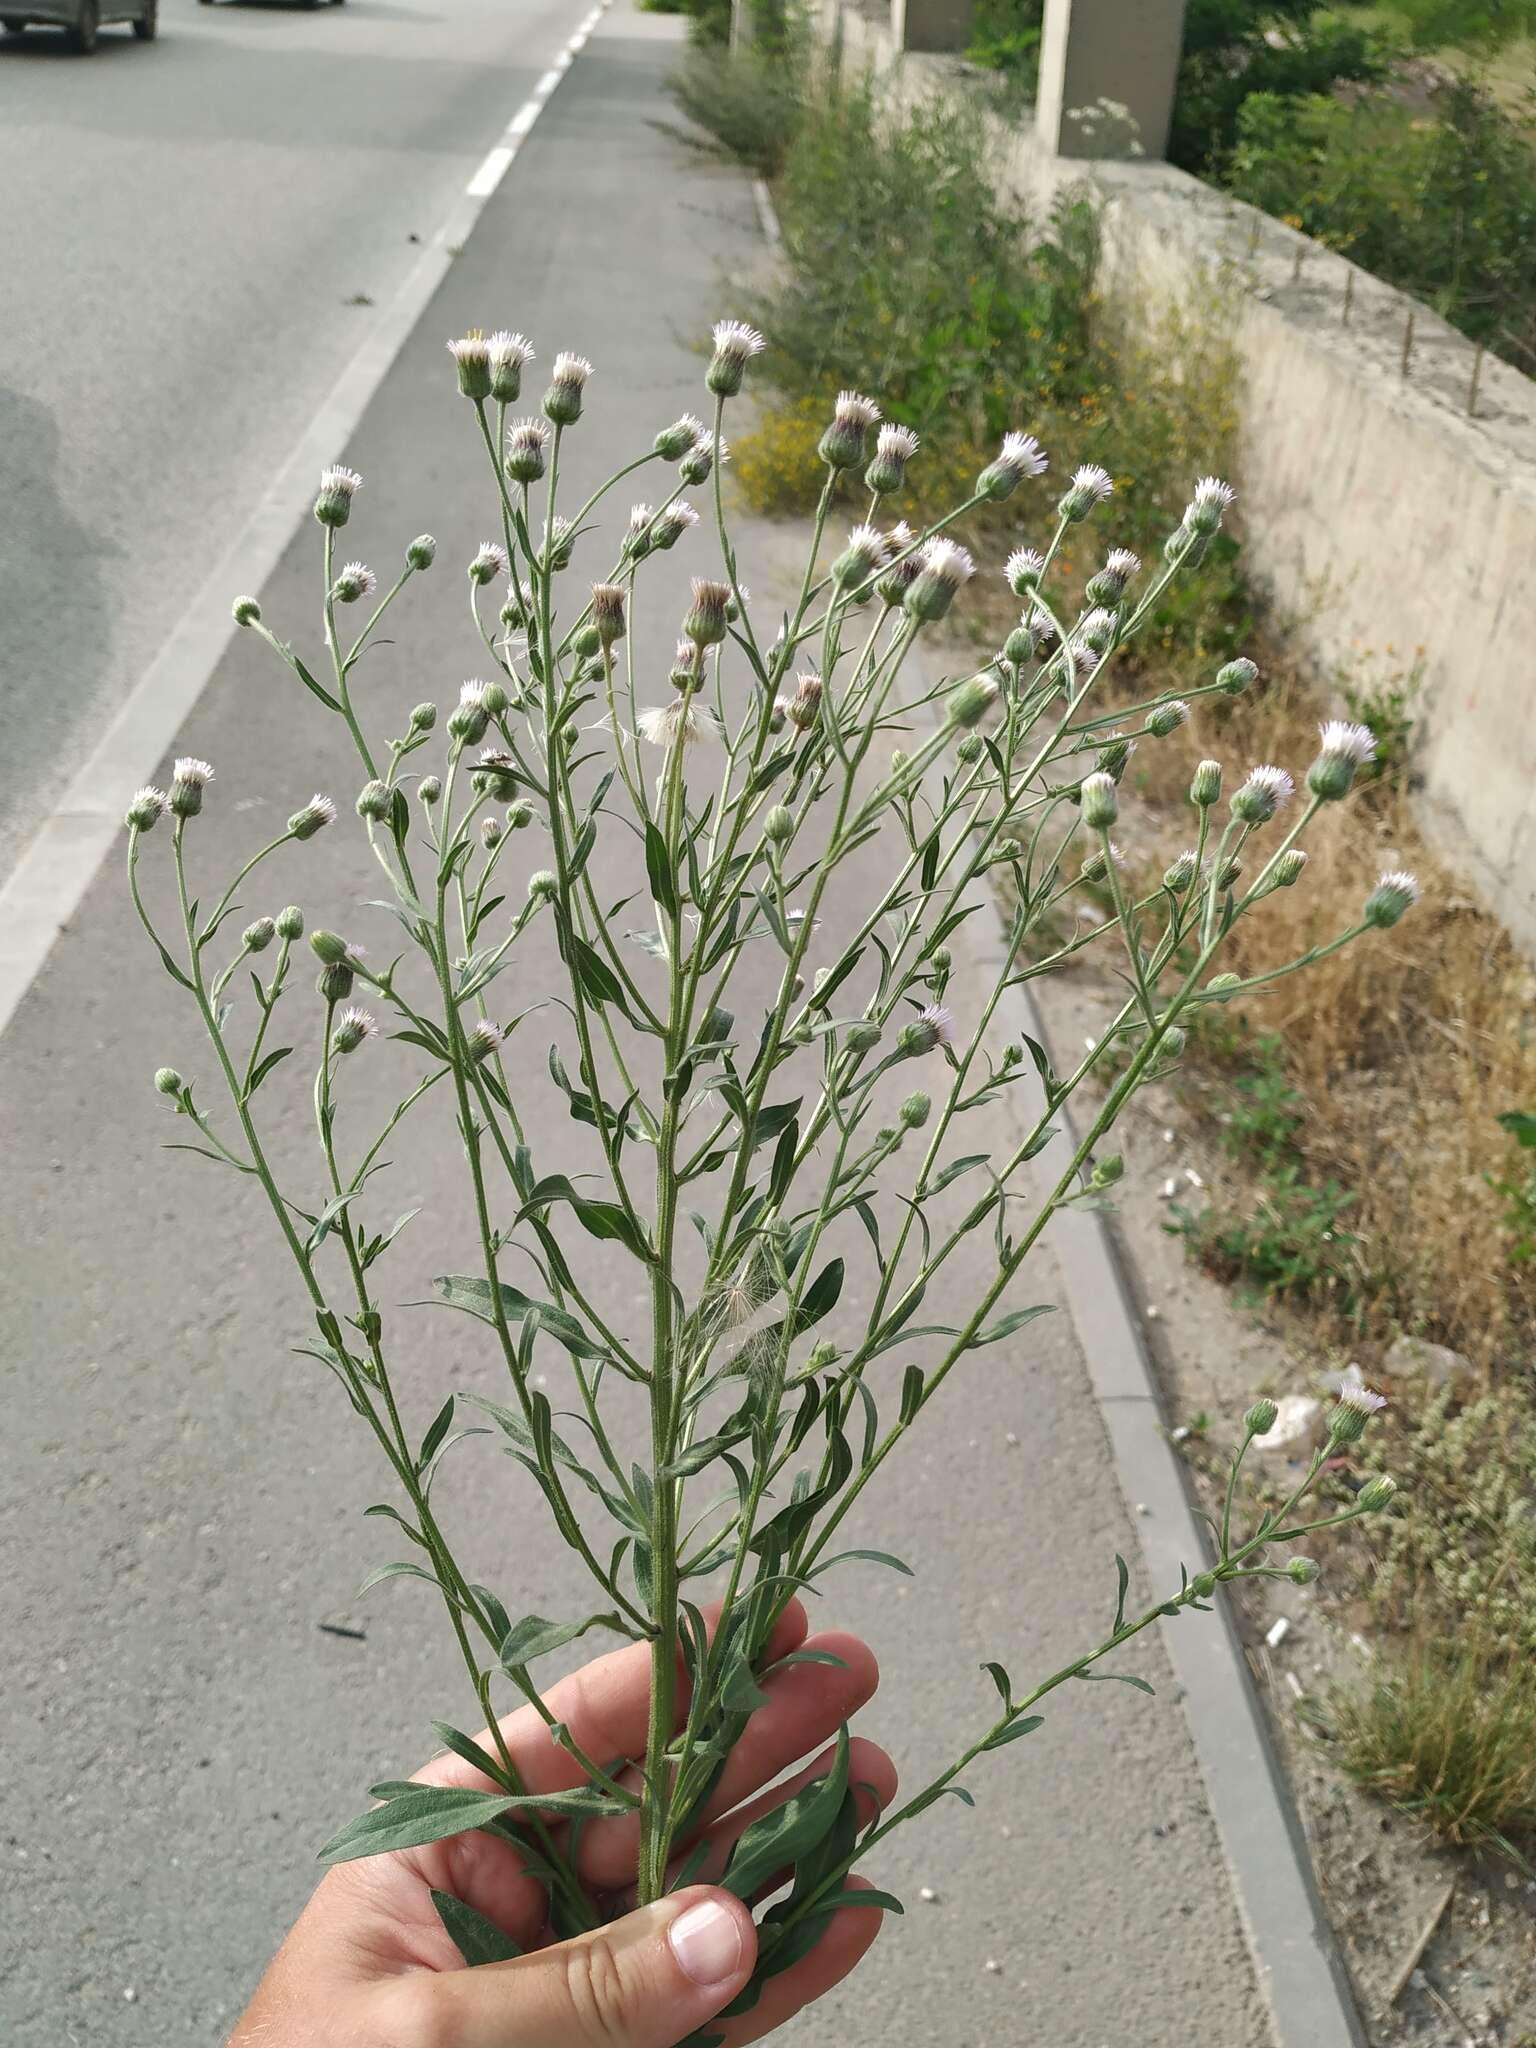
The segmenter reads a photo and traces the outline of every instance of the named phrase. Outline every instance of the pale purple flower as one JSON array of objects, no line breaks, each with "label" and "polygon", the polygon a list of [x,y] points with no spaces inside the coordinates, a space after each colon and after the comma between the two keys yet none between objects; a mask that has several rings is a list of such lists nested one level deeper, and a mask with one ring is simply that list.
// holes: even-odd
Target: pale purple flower
[{"label": "pale purple flower", "polygon": [[932,1036],[933,1043],[946,1048],[953,1044],[956,1033],[956,1020],[953,1013],[945,1006],[940,1004],[930,1004],[923,1007],[919,1014],[919,1022]]},{"label": "pale purple flower", "polygon": [[1338,720],[1331,720],[1319,726],[1321,751],[1325,755],[1345,760],[1357,768],[1368,765],[1374,760],[1376,752],[1375,737],[1366,725]]}]

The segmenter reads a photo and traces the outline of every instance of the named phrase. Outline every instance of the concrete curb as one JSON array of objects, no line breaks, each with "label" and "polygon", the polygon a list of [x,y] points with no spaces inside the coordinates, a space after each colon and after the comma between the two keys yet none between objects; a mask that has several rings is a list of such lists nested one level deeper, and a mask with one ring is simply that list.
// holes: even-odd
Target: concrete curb
[{"label": "concrete curb", "polygon": [[235,630],[229,608],[236,593],[263,588],[311,505],[318,472],[337,458],[553,92],[612,0],[597,0],[512,118],[347,367],[307,426],[298,444],[228,552],[218,563],[0,888],[0,1029],[3,1033],[120,832],[127,803],[165,756],[217,667]]},{"label": "concrete curb", "polygon": [[[1228,1606],[1219,1603],[1215,1615],[1160,1623],[1259,1985],[1278,2048],[1364,2048],[1366,2036],[1316,1885],[1300,1822],[1270,1738]],[[1110,1231],[1097,1213],[1059,1210],[1046,1228],[1124,1499],[1137,1532],[1145,1570],[1153,1589],[1177,1587],[1180,1569],[1208,1559],[1207,1537],[1195,1517],[1182,1465],[1165,1432],[1154,1371],[1139,1330]],[[974,966],[986,977],[1000,976],[1006,963],[1003,921],[992,910],[965,923]],[[998,1013],[1005,1026],[1050,1047],[1046,1028],[1026,986],[1008,990]],[[1052,1185],[1077,1141],[1065,1111],[1055,1117],[1061,1133],[1035,1164],[1039,1183]]]}]

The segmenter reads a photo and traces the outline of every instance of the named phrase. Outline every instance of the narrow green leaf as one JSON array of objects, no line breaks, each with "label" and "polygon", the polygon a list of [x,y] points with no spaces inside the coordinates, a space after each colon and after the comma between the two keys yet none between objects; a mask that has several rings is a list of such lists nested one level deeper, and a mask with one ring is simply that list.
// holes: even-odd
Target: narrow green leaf
[{"label": "narrow green leaf", "polygon": [[652,897],[656,904],[674,919],[678,912],[678,902],[670,857],[664,837],[654,821],[646,820],[644,836],[646,867]]},{"label": "narrow green leaf", "polygon": [[984,1745],[984,1751],[993,1751],[1031,1733],[1043,1724],[1044,1716],[1025,1716],[1011,1722]]},{"label": "narrow green leaf", "polygon": [[[586,1332],[574,1317],[551,1304],[536,1302],[503,1281],[499,1287],[501,1307],[508,1322],[517,1324],[536,1310],[539,1328],[576,1357],[607,1358],[606,1348]],[[450,1275],[436,1277],[432,1283],[446,1304],[489,1323],[495,1320],[491,1311],[489,1282],[479,1277]]]},{"label": "narrow green leaf", "polygon": [[553,1623],[537,1615],[527,1616],[513,1627],[499,1647],[498,1657],[506,1669],[520,1668],[576,1639],[595,1627],[617,1627],[620,1619],[616,1613],[602,1613],[588,1616],[573,1623]]},{"label": "narrow green leaf", "polygon": [[491,1823],[518,1803],[512,1795],[484,1793],[465,1788],[419,1786],[350,1821],[317,1852],[322,1862],[336,1863],[438,1841]]},{"label": "narrow green leaf", "polygon": [[737,1840],[721,1883],[746,1901],[774,1874],[794,1864],[818,1843],[835,1822],[847,1788],[849,1738],[846,1723],[839,1731],[836,1757],[827,1775],[812,1782],[776,1809],[750,1824]]},{"label": "narrow green leaf", "polygon": [[449,1894],[433,1888],[430,1895],[444,1928],[458,1949],[466,1965],[473,1966],[517,1959],[523,1950],[502,1930],[475,1909]]},{"label": "narrow green leaf", "polygon": [[416,1470],[418,1475],[424,1471],[441,1445],[451,1425],[455,1410],[455,1396],[450,1394],[425,1434],[416,1461]]},{"label": "narrow green leaf", "polygon": [[385,1580],[401,1576],[412,1576],[436,1586],[440,1583],[432,1573],[413,1563],[404,1561],[396,1561],[379,1567],[369,1574],[357,1589],[358,1598]]}]

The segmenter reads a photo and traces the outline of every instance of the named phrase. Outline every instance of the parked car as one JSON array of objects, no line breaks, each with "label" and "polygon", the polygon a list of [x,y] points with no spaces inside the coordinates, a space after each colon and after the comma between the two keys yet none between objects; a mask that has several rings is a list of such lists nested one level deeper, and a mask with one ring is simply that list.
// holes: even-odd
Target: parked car
[{"label": "parked car", "polygon": [[65,27],[71,47],[80,55],[94,52],[101,25],[120,22],[130,24],[137,40],[153,40],[157,31],[158,0],[29,0],[25,12],[0,14],[0,27],[13,36],[36,24]]}]

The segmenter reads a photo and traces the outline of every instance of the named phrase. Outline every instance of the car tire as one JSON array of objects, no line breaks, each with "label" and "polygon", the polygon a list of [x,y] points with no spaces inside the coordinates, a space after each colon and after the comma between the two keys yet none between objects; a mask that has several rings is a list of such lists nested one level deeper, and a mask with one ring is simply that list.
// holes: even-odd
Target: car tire
[{"label": "car tire", "polygon": [[70,45],[76,54],[85,55],[94,53],[98,44],[99,14],[98,0],[80,0],[80,12],[77,22],[68,32]]},{"label": "car tire", "polygon": [[158,0],[144,0],[144,12],[132,22],[132,28],[135,38],[142,41],[154,40],[157,34],[158,20]]},{"label": "car tire", "polygon": [[26,21],[16,18],[5,18],[0,25],[6,35],[18,35],[24,32],[27,26]]}]

